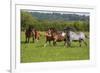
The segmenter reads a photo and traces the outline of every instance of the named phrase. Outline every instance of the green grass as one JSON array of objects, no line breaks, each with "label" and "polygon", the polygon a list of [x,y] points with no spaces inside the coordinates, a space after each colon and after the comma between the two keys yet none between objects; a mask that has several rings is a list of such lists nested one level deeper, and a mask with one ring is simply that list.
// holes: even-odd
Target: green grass
[{"label": "green grass", "polygon": [[[51,45],[53,44],[49,45],[49,44],[45,47],[44,48],[45,40],[44,32],[41,32],[41,36],[39,41],[34,43],[32,43],[32,38],[29,44],[24,43],[25,41],[25,37],[24,32],[21,32],[21,63],[25,63],[36,62],[41,62],[56,61],[66,61],[71,60],[69,61],[74,60],[88,60],[89,58],[89,41],[88,39],[86,40],[88,44],[88,46],[85,46],[83,42],[82,45],[82,47],[79,47],[79,43],[77,42],[73,42],[71,47],[66,47],[64,46],[64,42],[57,42],[57,45],[55,46]],[[88,36],[88,32],[84,32],[87,34]]]}]

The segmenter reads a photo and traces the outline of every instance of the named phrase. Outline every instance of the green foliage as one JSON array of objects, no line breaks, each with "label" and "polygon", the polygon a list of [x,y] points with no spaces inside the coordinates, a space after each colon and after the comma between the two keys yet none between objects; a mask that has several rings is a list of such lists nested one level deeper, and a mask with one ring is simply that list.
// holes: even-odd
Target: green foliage
[{"label": "green foliage", "polygon": [[21,30],[23,30],[27,29],[31,24],[32,27],[35,23],[36,25],[37,20],[34,18],[33,18],[31,14],[27,12],[21,12]]},{"label": "green foliage", "polygon": [[74,29],[75,27],[77,31],[89,31],[89,23],[84,21],[76,21],[75,23],[74,21],[73,27],[74,25]]},{"label": "green foliage", "polygon": [[51,27],[54,27],[58,30],[62,30],[66,27],[69,26],[73,27],[78,31],[89,31],[89,21],[87,20],[71,21],[59,20],[60,19],[56,20],[50,20],[46,19],[40,20],[33,16],[32,15],[31,13],[27,12],[21,11],[21,29],[22,31],[28,28],[30,25],[37,29],[37,30],[44,31]]}]

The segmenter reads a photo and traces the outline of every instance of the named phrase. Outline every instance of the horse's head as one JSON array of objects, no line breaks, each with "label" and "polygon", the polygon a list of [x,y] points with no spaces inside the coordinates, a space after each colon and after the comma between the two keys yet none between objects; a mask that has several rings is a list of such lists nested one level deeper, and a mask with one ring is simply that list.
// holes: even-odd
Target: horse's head
[{"label": "horse's head", "polygon": [[73,27],[65,27],[64,30],[65,32],[68,31],[66,32],[71,31],[75,31],[77,30]]},{"label": "horse's head", "polygon": [[49,28],[47,32],[47,36],[51,37],[50,36],[52,37],[55,36],[56,32],[56,29],[54,28]]},{"label": "horse's head", "polygon": [[50,28],[51,33],[56,33],[58,31],[54,28]]},{"label": "horse's head", "polygon": [[28,28],[29,31],[32,31],[34,29],[33,25],[29,25]]}]

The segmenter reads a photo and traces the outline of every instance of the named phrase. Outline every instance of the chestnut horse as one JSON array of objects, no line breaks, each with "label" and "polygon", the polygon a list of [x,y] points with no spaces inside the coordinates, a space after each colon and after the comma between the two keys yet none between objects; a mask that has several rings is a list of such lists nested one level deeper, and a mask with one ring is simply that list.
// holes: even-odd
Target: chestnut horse
[{"label": "chestnut horse", "polygon": [[45,35],[46,37],[46,43],[44,44],[44,48],[47,44],[48,41],[50,45],[51,41],[53,41],[53,43],[54,47],[56,45],[56,41],[57,42],[65,41],[65,33],[63,32],[58,31],[54,28],[49,28],[48,31],[47,30]]},{"label": "chestnut horse", "polygon": [[58,42],[64,41],[64,46],[66,42],[65,36],[66,36],[65,32],[61,31],[57,31],[54,27],[51,31],[51,32],[53,39],[53,45],[55,46],[57,41]]},{"label": "chestnut horse", "polygon": [[33,32],[35,34],[35,38],[37,42],[40,38],[40,32],[35,29]]}]

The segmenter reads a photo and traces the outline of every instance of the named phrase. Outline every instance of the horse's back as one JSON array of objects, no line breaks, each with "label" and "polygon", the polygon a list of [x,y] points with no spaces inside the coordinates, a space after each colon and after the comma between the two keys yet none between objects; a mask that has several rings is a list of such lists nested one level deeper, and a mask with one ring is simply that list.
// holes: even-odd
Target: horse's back
[{"label": "horse's back", "polygon": [[81,39],[85,39],[85,34],[82,32],[79,33]]},{"label": "horse's back", "polygon": [[80,39],[84,40],[85,38],[85,34],[82,32],[76,33],[71,31],[70,34],[70,39],[73,40],[80,40]]}]

